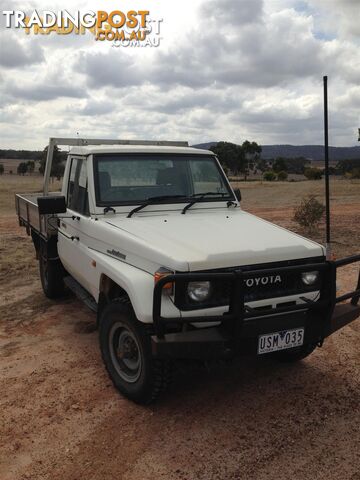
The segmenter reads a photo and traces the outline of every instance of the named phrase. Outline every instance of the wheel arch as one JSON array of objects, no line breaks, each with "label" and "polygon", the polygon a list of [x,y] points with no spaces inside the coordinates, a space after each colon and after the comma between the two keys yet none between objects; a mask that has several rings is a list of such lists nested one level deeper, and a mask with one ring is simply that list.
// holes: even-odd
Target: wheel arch
[{"label": "wheel arch", "polygon": [[58,259],[57,236],[53,236],[45,240],[35,229],[31,229],[31,236],[34,246],[36,253],[36,258],[39,258],[40,252],[53,259]]},{"label": "wheel arch", "polygon": [[97,322],[99,322],[103,308],[111,301],[117,298],[128,298],[130,303],[131,303],[130,297],[126,289],[119,285],[120,284],[111,278],[111,277],[104,273],[102,273],[100,277],[99,288],[98,308],[97,317]]},{"label": "wheel arch", "polygon": [[[137,267],[113,258],[98,251],[92,251],[92,258],[96,263],[96,275],[93,287],[93,295],[99,306],[99,315],[104,304],[107,300],[106,296],[108,292],[114,292],[118,295],[127,295],[137,318],[140,322],[148,324],[153,322],[154,275]],[[162,303],[162,315],[170,317],[180,316],[180,313],[173,303],[170,297],[164,296]]]}]

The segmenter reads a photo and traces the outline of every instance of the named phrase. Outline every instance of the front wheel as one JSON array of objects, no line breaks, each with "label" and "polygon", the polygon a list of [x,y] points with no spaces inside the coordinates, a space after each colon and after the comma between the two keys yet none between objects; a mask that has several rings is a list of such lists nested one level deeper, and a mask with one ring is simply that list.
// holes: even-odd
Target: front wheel
[{"label": "front wheel", "polygon": [[143,324],[138,321],[128,299],[122,298],[110,302],[103,310],[100,318],[99,331],[100,346],[103,360],[110,377],[118,390],[128,398],[140,404],[148,404],[154,401],[166,387],[170,380],[171,373],[169,361],[153,359],[151,352],[150,336]]}]

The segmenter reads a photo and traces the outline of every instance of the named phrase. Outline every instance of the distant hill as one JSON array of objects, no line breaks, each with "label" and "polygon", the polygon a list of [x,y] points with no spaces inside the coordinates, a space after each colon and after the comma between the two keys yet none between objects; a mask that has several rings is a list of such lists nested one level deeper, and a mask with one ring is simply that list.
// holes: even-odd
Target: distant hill
[{"label": "distant hill", "polygon": [[195,148],[208,150],[213,146],[215,145],[219,142],[206,142],[208,143],[204,143],[193,145],[191,146]]},{"label": "distant hill", "polygon": [[[324,147],[320,145],[303,145],[299,146],[289,145],[262,145],[262,158],[266,159],[279,157],[290,158],[302,157],[317,161],[324,161]],[[329,152],[330,160],[335,161],[350,159],[360,159],[360,146],[355,146],[353,147],[330,147]],[[208,142],[200,144],[193,145],[195,148],[208,149],[218,142]]]}]

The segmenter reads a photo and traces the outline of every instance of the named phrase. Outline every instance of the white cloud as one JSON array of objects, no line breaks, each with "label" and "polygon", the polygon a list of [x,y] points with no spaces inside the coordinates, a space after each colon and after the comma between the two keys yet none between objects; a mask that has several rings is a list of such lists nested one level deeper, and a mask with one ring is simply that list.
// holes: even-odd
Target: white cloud
[{"label": "white cloud", "polygon": [[2,32],[0,35],[0,66],[7,69],[22,68],[26,66],[42,63],[44,60],[43,49],[38,45],[30,41],[25,45],[19,41],[16,35],[12,34],[12,32]]},{"label": "white cloud", "polygon": [[319,23],[323,28],[325,30],[329,30],[334,32],[342,37],[351,37],[353,41],[359,42],[360,30],[360,4],[358,0],[308,0],[308,3],[314,8],[319,10],[318,15]]},{"label": "white cloud", "polygon": [[[356,140],[354,133],[359,124],[360,75],[358,1],[340,0],[185,0],[174,9],[174,3],[159,0],[154,7],[149,6],[152,16],[164,18],[162,29],[163,40],[159,48],[113,48],[107,42],[95,42],[90,34],[80,37],[42,36],[32,37],[2,28],[0,44],[3,48],[0,58],[0,93],[3,99],[0,122],[2,147],[21,147],[41,148],[49,136],[74,136],[78,130],[82,136],[175,139],[187,139],[194,143],[211,140],[243,141],[247,137],[260,143],[322,143],[322,75],[329,74],[332,143],[336,145],[353,145]],[[25,9],[103,9],[109,11],[120,7],[116,1],[78,0],[75,4],[69,0],[50,6],[43,0],[33,4],[16,1],[7,7]],[[121,9],[144,8],[141,0],[124,0]]]}]

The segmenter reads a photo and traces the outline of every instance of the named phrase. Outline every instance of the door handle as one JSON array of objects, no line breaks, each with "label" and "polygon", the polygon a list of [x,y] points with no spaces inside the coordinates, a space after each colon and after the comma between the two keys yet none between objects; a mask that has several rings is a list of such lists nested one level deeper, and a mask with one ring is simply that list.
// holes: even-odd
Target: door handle
[{"label": "door handle", "polygon": [[77,240],[78,241],[81,239],[77,236],[72,236],[70,237],[72,241]]}]

